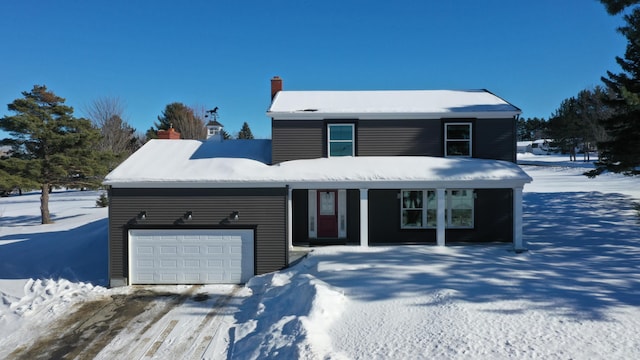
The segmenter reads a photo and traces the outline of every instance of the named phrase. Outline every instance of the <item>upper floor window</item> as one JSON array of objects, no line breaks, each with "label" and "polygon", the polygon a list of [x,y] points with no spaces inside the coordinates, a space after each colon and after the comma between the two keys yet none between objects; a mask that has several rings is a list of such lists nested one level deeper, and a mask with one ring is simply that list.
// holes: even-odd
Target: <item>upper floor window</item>
[{"label": "upper floor window", "polygon": [[329,124],[327,129],[328,137],[328,157],[341,156],[355,156],[354,148],[355,150],[354,141],[354,124]]},{"label": "upper floor window", "polygon": [[445,126],[445,156],[454,156],[471,157],[472,155],[471,151],[472,147],[471,136],[472,133],[471,128],[471,123],[447,123]]}]

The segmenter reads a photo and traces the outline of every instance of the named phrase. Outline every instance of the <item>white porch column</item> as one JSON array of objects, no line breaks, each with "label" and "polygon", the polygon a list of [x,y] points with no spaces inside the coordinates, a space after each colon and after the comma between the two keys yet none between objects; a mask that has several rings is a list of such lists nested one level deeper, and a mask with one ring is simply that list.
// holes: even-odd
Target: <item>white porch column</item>
[{"label": "white porch column", "polygon": [[523,190],[522,186],[517,188],[513,188],[513,238],[514,250],[518,252],[526,250],[524,245],[523,236],[523,209],[522,205],[523,199]]},{"label": "white porch column", "polygon": [[437,228],[436,226],[437,236],[436,238],[437,242],[437,246],[445,246],[445,229],[446,225],[445,214],[446,201],[445,196],[445,189],[436,189],[437,209]]},{"label": "white porch column", "polygon": [[368,232],[368,189],[359,189],[360,195],[360,245],[363,247],[368,247],[369,243]]},{"label": "white porch column", "polygon": [[293,234],[292,217],[293,219],[292,212],[292,189],[289,187],[287,187],[288,192],[287,193],[287,238],[289,249],[293,249],[292,240]]}]

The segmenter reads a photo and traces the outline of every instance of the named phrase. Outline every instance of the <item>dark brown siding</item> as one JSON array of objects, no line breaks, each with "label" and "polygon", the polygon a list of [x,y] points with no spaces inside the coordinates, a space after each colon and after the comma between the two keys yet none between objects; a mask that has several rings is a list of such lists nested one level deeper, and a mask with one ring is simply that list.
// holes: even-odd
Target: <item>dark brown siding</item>
[{"label": "dark brown siding", "polygon": [[400,243],[435,243],[436,239],[435,237],[436,233],[434,229],[420,230],[400,230],[400,205],[398,197],[400,190],[388,189],[390,190],[369,190],[369,243],[373,245]]},{"label": "dark brown siding", "polygon": [[[286,266],[288,262],[288,253],[286,237],[286,189],[137,189],[125,189],[117,188],[110,191],[109,221],[110,255],[110,279],[128,278],[128,243],[127,232],[129,228],[139,226],[152,227],[187,226],[191,228],[219,226],[238,227],[255,227],[255,252],[256,256],[255,267],[256,275],[278,270]],[[233,211],[239,211],[239,220],[229,223],[228,218]],[[186,211],[192,211],[193,219],[185,223],[181,220]],[[136,220],[140,211],[146,211],[147,216],[145,220]]]},{"label": "dark brown siding", "polygon": [[[511,242],[513,238],[512,195],[512,189],[478,189],[474,214],[474,229],[446,229],[445,234],[446,243],[467,242]],[[400,206],[398,198],[399,190],[369,190],[369,244],[422,243],[436,243],[436,229],[426,229],[408,230],[400,228]]]},{"label": "dark brown siding", "polygon": [[[292,191],[293,232],[293,245],[307,245],[310,243],[308,233],[308,190],[297,189]],[[350,244],[360,244],[360,220],[359,197],[359,190],[355,189],[347,189],[347,237],[346,242]]]},{"label": "dark brown siding", "polygon": [[359,120],[357,128],[357,142],[358,156],[443,156],[442,135],[442,128],[439,120]]},{"label": "dark brown siding", "polygon": [[353,244],[360,245],[360,191],[357,189],[347,189],[347,243]]},{"label": "dark brown siding", "polygon": [[474,158],[493,159],[515,162],[516,146],[515,119],[480,119],[475,121],[474,128],[475,135],[474,142]]},{"label": "dark brown siding", "polygon": [[304,245],[308,244],[308,190],[296,190],[298,189],[292,191],[292,203],[293,237],[292,241],[293,245]]},{"label": "dark brown siding", "polygon": [[272,120],[272,160],[273,164],[279,163],[285,161],[299,159],[307,159],[320,158],[324,156],[326,145],[324,139],[325,127],[323,121]]},{"label": "dark brown siding", "polygon": [[[473,157],[477,158],[505,160],[515,162],[515,119],[419,119],[415,120],[343,120],[355,124],[356,138],[356,156],[444,156],[444,124],[454,122],[468,122],[473,124]],[[272,120],[272,158],[274,164],[290,160],[326,157],[326,124],[340,121],[304,120]]]},{"label": "dark brown siding", "polygon": [[476,189],[477,198],[475,205],[475,218],[476,228],[475,241],[482,242],[509,242],[513,241],[513,189]]}]

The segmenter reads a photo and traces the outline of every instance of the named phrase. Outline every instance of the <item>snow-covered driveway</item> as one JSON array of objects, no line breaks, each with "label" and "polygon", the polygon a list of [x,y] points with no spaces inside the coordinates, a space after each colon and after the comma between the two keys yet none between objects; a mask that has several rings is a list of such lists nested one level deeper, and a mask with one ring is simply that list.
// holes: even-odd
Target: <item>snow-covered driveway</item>
[{"label": "snow-covered driveway", "polygon": [[71,311],[41,334],[35,341],[19,347],[7,356],[13,359],[43,359],[60,358],[95,359],[140,359],[144,358],[173,359],[196,359],[225,357],[228,345],[229,326],[233,321],[233,308],[238,305],[239,300],[233,296],[242,288],[235,286],[194,286],[133,287],[121,293],[112,293],[77,305]]}]

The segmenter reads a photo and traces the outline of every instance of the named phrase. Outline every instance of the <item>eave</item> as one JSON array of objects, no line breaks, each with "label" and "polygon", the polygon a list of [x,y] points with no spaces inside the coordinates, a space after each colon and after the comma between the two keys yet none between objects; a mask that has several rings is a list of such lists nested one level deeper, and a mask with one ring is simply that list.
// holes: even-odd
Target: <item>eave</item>
[{"label": "eave", "polygon": [[406,112],[402,113],[357,113],[339,112],[341,113],[306,111],[284,112],[274,112],[268,111],[266,115],[274,120],[319,120],[342,119],[375,120],[405,120],[422,119],[426,120],[431,119],[507,119],[514,118],[522,113],[518,109],[511,111],[481,112],[449,112],[427,113]]}]

